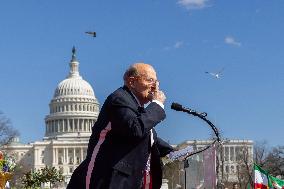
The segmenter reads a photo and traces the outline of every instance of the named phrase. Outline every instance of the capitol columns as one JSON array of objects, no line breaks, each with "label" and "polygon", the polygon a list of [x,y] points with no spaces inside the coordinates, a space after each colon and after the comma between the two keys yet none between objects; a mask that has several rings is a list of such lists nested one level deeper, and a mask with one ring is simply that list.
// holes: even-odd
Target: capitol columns
[{"label": "capitol columns", "polygon": [[53,156],[51,157],[53,157],[52,161],[53,167],[55,164],[55,150],[56,149],[52,148],[52,152]]},{"label": "capitol columns", "polygon": [[66,148],[63,148],[63,163],[64,165],[67,161],[66,160]]},{"label": "capitol columns", "polygon": [[81,146],[80,151],[80,161],[83,161],[84,157],[83,156],[83,148]]},{"label": "capitol columns", "polygon": [[75,152],[76,154],[75,150],[76,152],[76,148],[73,148],[73,166],[76,162],[76,157]]}]

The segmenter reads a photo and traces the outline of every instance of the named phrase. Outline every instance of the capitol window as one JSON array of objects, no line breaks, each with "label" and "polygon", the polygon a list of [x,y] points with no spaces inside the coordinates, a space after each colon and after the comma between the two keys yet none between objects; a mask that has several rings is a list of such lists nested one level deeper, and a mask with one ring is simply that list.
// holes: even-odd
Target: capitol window
[{"label": "capitol window", "polygon": [[58,164],[62,165],[63,163],[63,157],[59,157],[58,160]]},{"label": "capitol window", "polygon": [[235,155],[234,151],[234,147],[230,147],[230,161],[234,161],[234,157]]},{"label": "capitol window", "polygon": [[69,157],[69,164],[73,164],[73,162],[74,162],[72,157]]},{"label": "capitol window", "polygon": [[235,172],[234,167],[232,164],[231,168],[231,172],[234,173]]},{"label": "capitol window", "polygon": [[225,147],[225,161],[229,161],[229,147]]},{"label": "capitol window", "polygon": [[225,168],[226,173],[229,173],[229,167],[228,164]]}]

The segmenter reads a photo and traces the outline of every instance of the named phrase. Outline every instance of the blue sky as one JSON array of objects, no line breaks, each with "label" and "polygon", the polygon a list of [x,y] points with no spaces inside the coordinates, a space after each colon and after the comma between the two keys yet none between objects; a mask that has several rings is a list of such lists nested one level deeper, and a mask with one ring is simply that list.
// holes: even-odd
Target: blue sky
[{"label": "blue sky", "polygon": [[[77,58],[80,63],[80,73],[94,88],[95,94],[101,104],[110,92],[122,85],[122,76],[125,69],[132,63],[142,61],[152,64],[156,68],[162,89],[167,97],[166,107],[167,119],[156,127],[159,135],[172,143],[179,143],[185,140],[208,139],[211,132],[205,123],[198,119],[169,109],[171,102],[178,102],[187,107],[208,113],[208,117],[220,130],[225,138],[236,139],[266,140],[271,146],[283,145],[284,141],[284,40],[284,1],[278,0],[241,0],[237,1],[219,0],[143,0],[109,1],[87,0],[83,1],[51,0],[10,0],[0,2],[0,87],[0,109],[12,122],[14,127],[20,131],[23,143],[41,140],[44,135],[44,118],[49,112],[48,106],[58,83],[66,77],[69,71],[68,64],[71,58],[71,49],[74,44],[77,49]],[[215,72],[224,68],[220,79],[215,79],[205,72]],[[97,38],[93,38],[85,34],[84,31],[97,31]]]}]

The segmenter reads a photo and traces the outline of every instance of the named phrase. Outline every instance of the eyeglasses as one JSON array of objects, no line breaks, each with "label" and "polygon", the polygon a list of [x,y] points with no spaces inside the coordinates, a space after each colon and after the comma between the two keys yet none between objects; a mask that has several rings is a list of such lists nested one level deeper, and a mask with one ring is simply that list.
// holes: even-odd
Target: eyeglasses
[{"label": "eyeglasses", "polygon": [[150,84],[153,84],[158,83],[160,82],[156,79],[151,78],[144,75],[136,76],[139,78],[143,78],[143,80]]}]

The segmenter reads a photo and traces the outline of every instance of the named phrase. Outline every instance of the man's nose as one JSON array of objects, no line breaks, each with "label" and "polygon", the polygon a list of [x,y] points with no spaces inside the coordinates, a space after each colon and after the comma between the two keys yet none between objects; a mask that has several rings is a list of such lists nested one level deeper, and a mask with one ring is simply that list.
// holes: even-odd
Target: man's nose
[{"label": "man's nose", "polygon": [[151,90],[154,91],[158,90],[159,88],[159,83],[157,82],[153,83],[151,85]]}]

